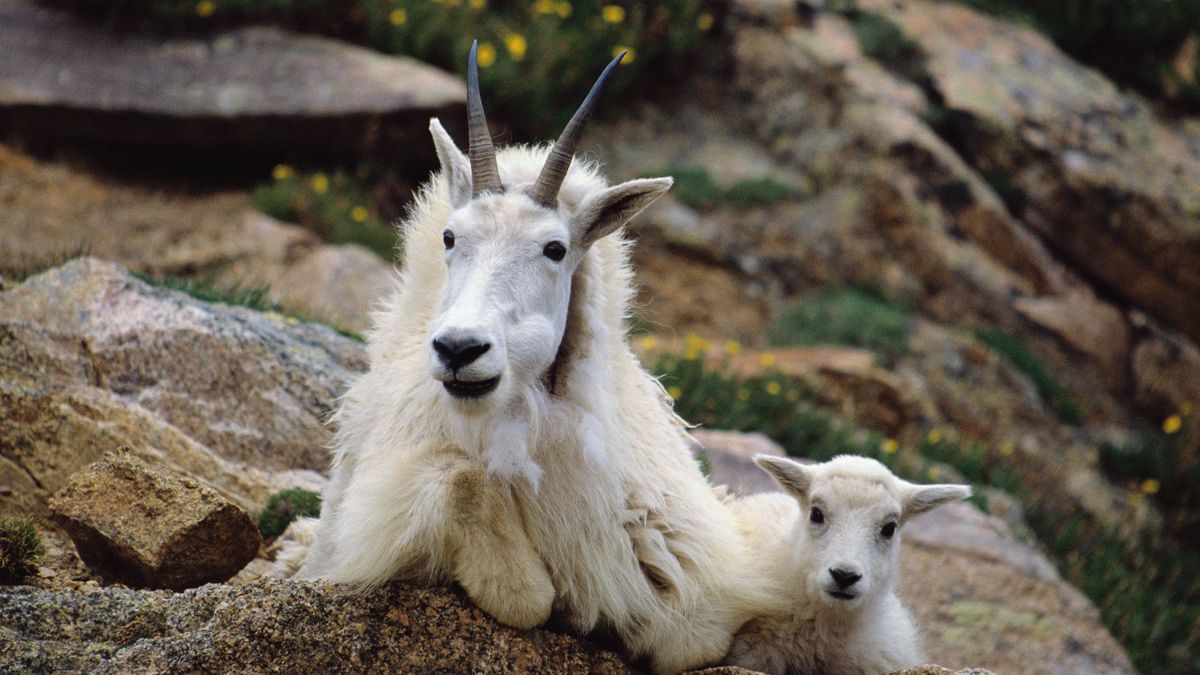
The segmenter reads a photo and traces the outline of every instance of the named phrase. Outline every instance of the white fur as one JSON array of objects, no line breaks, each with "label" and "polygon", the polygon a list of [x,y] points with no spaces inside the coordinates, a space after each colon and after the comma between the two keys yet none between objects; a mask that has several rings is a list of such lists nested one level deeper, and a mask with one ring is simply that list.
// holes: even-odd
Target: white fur
[{"label": "white fur", "polygon": [[[917,626],[895,594],[899,566],[900,526],[910,517],[949,501],[967,498],[970,488],[958,485],[917,486],[899,479],[876,460],[843,455],[823,464],[805,466],[784,458],[760,456],[755,459],[787,492],[751,496],[731,501],[744,537],[757,557],[745,570],[772,599],[737,635],[725,662],[770,674],[798,673],[859,674],[889,672],[915,666],[923,662]],[[861,575],[861,579],[841,589],[830,572],[834,569]],[[887,523],[896,523],[895,533],[889,538],[882,534]],[[818,509],[824,523],[813,523],[813,508]],[[853,593],[853,599],[836,598],[832,592]]]},{"label": "white fur", "polygon": [[[299,575],[366,587],[396,577],[426,583],[459,582],[478,605],[504,623],[531,628],[554,615],[577,634],[600,630],[618,637],[632,657],[648,656],[655,672],[674,672],[718,661],[733,635],[764,599],[737,570],[748,557],[731,510],[721,505],[689,453],[684,430],[660,385],[644,371],[628,346],[624,322],[632,289],[627,242],[611,233],[671,185],[669,179],[631,181],[609,188],[592,164],[576,160],[562,186],[558,211],[539,208],[523,194],[542,167],[547,148],[506,148],[497,154],[505,192],[469,199],[469,165],[435,121],[432,130],[444,168],[420,193],[404,226],[405,260],[398,284],[367,337],[371,368],[349,389],[338,412],[333,467],[315,542]],[[460,376],[478,380],[500,375],[500,386],[480,401],[450,397],[442,384],[453,377],[432,354],[431,339],[445,334],[472,334],[493,346]],[[567,257],[556,265],[542,254],[549,239],[569,243]],[[552,393],[547,375],[561,341],[564,345]],[[446,252],[442,236],[453,229],[456,246]]]}]

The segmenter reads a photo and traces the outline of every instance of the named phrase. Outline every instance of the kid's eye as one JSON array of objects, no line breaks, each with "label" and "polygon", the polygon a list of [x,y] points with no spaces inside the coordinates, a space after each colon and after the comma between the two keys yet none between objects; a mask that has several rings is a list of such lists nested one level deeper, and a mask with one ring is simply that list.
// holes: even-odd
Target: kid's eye
[{"label": "kid's eye", "polygon": [[449,250],[453,248],[455,244],[455,235],[449,229],[445,229],[443,233],[443,242],[446,250]]},{"label": "kid's eye", "polygon": [[566,247],[560,242],[556,241],[552,241],[545,245],[543,252],[545,256],[553,261],[558,262],[564,258],[566,253]]},{"label": "kid's eye", "polygon": [[810,513],[810,521],[813,523],[820,524],[824,522],[824,515],[822,511],[817,507],[813,507]]},{"label": "kid's eye", "polygon": [[890,523],[885,524],[881,530],[881,535],[886,539],[892,538],[895,533],[897,525],[893,522],[888,522]]}]

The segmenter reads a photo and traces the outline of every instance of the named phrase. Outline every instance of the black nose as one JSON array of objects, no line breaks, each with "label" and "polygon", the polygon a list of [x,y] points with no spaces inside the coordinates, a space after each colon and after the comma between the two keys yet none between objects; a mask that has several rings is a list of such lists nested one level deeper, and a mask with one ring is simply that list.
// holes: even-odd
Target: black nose
[{"label": "black nose", "polygon": [[843,590],[853,585],[862,578],[860,574],[849,572],[839,569],[829,569],[830,573],[838,587]]},{"label": "black nose", "polygon": [[473,362],[489,350],[491,345],[471,339],[464,339],[438,338],[433,340],[433,348],[437,352],[439,360],[449,369],[456,370]]}]

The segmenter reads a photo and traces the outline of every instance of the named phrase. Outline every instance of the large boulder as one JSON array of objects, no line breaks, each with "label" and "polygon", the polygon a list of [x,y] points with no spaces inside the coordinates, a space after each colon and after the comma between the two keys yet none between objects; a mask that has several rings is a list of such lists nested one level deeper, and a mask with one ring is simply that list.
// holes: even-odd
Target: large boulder
[{"label": "large boulder", "polygon": [[290,156],[302,151],[353,158],[365,152],[399,156],[425,168],[432,162],[432,150],[426,141],[429,116],[438,115],[453,125],[464,118],[465,88],[458,78],[408,58],[387,56],[332,40],[262,27],[243,28],[205,39],[120,35],[58,10],[18,1],[0,3],[0,25],[5,26],[0,46],[0,126],[21,135],[59,141],[76,139],[95,143],[218,150],[224,158],[240,151],[266,158]]},{"label": "large boulder", "polygon": [[111,456],[74,474],[66,487],[53,496],[49,505],[57,522],[68,532],[81,558],[104,577],[136,586],[180,590],[211,582],[227,581],[255,556],[263,540],[247,512],[199,482],[126,454]]},{"label": "large boulder", "polygon": [[45,499],[64,486],[72,473],[120,448],[205,482],[254,514],[272,491],[295,486],[320,487],[330,432],[325,422],[353,374],[366,368],[363,346],[321,325],[298,322],[279,315],[198,301],[182,293],[148,285],[112,263],[80,258],[0,293],[0,476],[12,479],[0,493],[0,508],[45,516]]}]

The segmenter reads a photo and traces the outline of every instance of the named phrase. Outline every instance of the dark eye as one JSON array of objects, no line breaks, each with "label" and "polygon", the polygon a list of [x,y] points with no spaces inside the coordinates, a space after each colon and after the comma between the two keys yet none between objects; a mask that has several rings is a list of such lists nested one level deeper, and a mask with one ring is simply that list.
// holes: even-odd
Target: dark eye
[{"label": "dark eye", "polygon": [[443,233],[443,242],[446,250],[449,250],[453,248],[455,244],[455,236],[449,229],[445,229]]},{"label": "dark eye", "polygon": [[813,507],[810,513],[810,522],[818,524],[824,523],[824,515],[822,511],[817,507]]},{"label": "dark eye", "polygon": [[881,534],[884,538],[888,539],[892,538],[895,533],[897,525],[893,522],[888,522],[890,523],[885,524],[881,530]]},{"label": "dark eye", "polygon": [[552,241],[544,246],[543,253],[546,257],[556,262],[560,261],[565,257],[566,249],[563,244],[557,241]]}]

